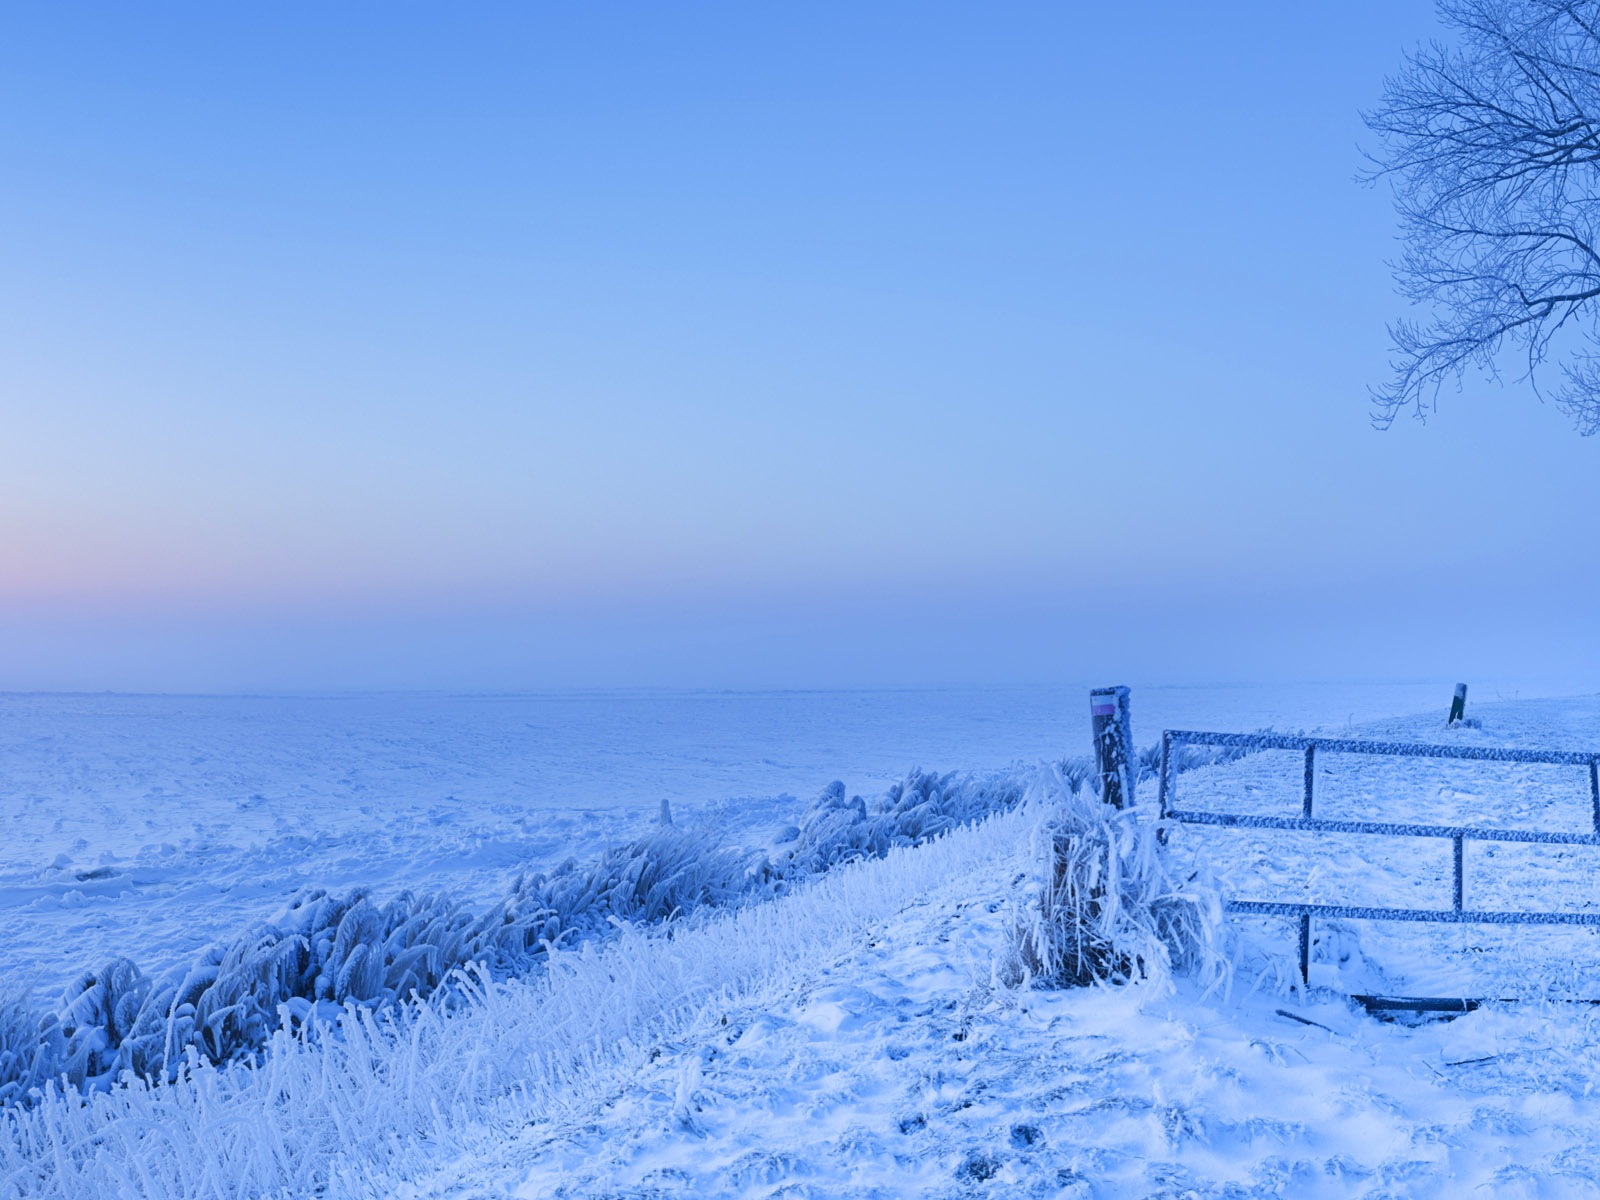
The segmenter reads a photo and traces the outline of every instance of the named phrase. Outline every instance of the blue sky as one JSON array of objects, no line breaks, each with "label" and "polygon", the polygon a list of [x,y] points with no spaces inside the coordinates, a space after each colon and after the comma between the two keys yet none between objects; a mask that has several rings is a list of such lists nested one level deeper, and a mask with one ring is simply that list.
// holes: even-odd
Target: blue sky
[{"label": "blue sky", "polygon": [[565,687],[591,685],[803,686],[1026,682],[1105,675],[1152,680],[1486,677],[1582,682],[1600,665],[1594,608],[1600,448],[1524,387],[1471,380],[1430,422],[1372,431],[1364,389],[1385,373],[1395,224],[1386,190],[1358,186],[1360,118],[1406,47],[1440,33],[1428,3],[1075,6],[1053,4],[9,5],[0,20],[0,688]]}]

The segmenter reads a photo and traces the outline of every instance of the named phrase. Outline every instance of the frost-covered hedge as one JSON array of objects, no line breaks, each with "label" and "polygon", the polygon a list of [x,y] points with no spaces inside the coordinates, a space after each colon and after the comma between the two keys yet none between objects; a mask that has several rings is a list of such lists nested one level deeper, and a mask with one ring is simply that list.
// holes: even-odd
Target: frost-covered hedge
[{"label": "frost-covered hedge", "polygon": [[[251,1057],[279,1027],[335,1016],[346,1005],[385,1009],[433,993],[471,963],[505,975],[534,969],[552,946],[603,934],[617,922],[650,923],[775,895],[840,863],[918,844],[1023,801],[1032,772],[1013,772],[984,777],[912,771],[871,804],[832,782],[773,844],[759,851],[725,846],[710,829],[681,829],[665,819],[649,833],[584,865],[571,860],[551,872],[522,876],[488,911],[474,911],[453,896],[404,893],[381,904],[360,889],[338,897],[319,890],[300,895],[278,918],[231,942],[214,946],[186,969],[153,978],[122,957],[80,977],[55,1007],[42,1008],[25,997],[0,997],[0,1106],[24,1101],[51,1079],[84,1089],[104,1089],[125,1073],[154,1081],[171,1077],[187,1060],[226,1062]],[[1054,766],[1062,786],[1076,794],[1093,775],[1093,759],[1082,756]],[[1178,768],[1216,761],[1219,752],[1190,747]],[[1159,765],[1159,750],[1140,753],[1140,778],[1151,777]]]}]

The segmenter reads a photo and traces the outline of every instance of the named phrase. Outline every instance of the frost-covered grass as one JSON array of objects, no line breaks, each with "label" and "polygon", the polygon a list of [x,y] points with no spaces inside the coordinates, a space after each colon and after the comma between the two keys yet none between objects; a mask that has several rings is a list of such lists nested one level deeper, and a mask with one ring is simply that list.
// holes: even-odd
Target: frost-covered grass
[{"label": "frost-covered grass", "polygon": [[338,898],[318,890],[298,898],[282,917],[212,949],[189,967],[152,980],[129,960],[120,958],[80,977],[57,1007],[38,1007],[17,996],[0,1006],[0,1104],[24,1102],[50,1081],[77,1088],[104,1089],[123,1078],[170,1079],[192,1058],[218,1063],[249,1058],[286,1020],[301,1026],[320,1011],[327,1018],[346,1005],[383,1010],[432,995],[464,967],[482,966],[496,975],[521,974],[539,965],[554,946],[608,933],[617,922],[649,923],[774,896],[843,862],[921,843],[993,812],[1015,807],[1024,793],[1021,775],[983,779],[913,772],[870,806],[835,782],[773,846],[752,851],[722,844],[709,828],[678,829],[663,804],[663,822],[650,832],[583,865],[570,861],[553,871],[520,877],[498,904],[476,913],[456,896],[403,894],[380,905],[360,890]]},{"label": "frost-covered grass", "polygon": [[191,1051],[174,1081],[156,1086],[135,1079],[89,1094],[48,1084],[40,1103],[0,1113],[0,1197],[248,1197],[371,1194],[366,1181],[454,1149],[464,1151],[613,1088],[665,1041],[713,1010],[780,994],[788,984],[852,943],[863,927],[885,919],[932,888],[986,871],[1029,833],[1030,815],[1012,811],[917,848],[889,847],[883,857],[842,866],[770,903],[745,907],[720,917],[653,929],[625,923],[613,938],[549,952],[545,970],[528,978],[498,979],[482,968],[454,974],[455,985],[429,1000],[380,1011],[347,1003],[331,1028],[282,1019],[252,1067],[211,1065]]},{"label": "frost-covered grass", "polygon": [[1600,1177],[1600,1101],[1592,1088],[1600,1060],[1600,1028],[1587,1008],[1531,1005],[1416,1026],[1382,1023],[1328,994],[1304,1003],[1239,987],[1227,998],[1180,979],[1165,996],[1153,987],[1008,988],[993,978],[993,964],[1010,940],[1015,900],[1043,882],[1034,867],[1016,884],[1020,852],[906,910],[777,999],[730,1007],[668,1044],[622,1086],[491,1143],[444,1151],[423,1169],[381,1176],[368,1188],[414,1199],[508,1195],[524,1200],[730,1200],[769,1196],[1064,1198],[1070,1200],[1290,1197],[1297,1200],[1593,1197]]}]

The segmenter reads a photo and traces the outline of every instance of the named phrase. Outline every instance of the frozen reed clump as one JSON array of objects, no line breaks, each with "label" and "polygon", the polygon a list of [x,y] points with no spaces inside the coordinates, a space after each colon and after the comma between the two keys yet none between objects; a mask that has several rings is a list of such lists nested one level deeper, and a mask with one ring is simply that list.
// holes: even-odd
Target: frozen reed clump
[{"label": "frozen reed clump", "polygon": [[657,922],[696,908],[732,904],[756,888],[751,854],[721,846],[708,831],[684,831],[667,824],[582,866],[572,861],[550,873],[520,877],[497,904],[476,912],[455,897],[405,892],[380,905],[360,889],[338,896],[319,889],[301,894],[274,920],[210,948],[185,967],[154,978],[123,957],[78,977],[55,1006],[39,1007],[23,996],[0,999],[0,1106],[25,1101],[50,1081],[85,1091],[105,1090],[126,1074],[154,1080],[171,1079],[193,1057],[215,1063],[250,1058],[285,1024],[333,1020],[345,1006],[384,1010],[433,994],[473,963],[510,975],[531,968],[554,943],[603,932],[614,921]]},{"label": "frozen reed clump", "polygon": [[[635,841],[606,850],[597,862],[582,866],[571,860],[553,872],[521,878],[512,890],[512,910],[524,914],[542,914],[545,918],[536,940],[527,941],[520,949],[533,951],[543,942],[604,927],[612,921],[659,922],[706,906],[726,906],[744,899],[760,881],[763,864],[759,857],[736,847],[725,846],[710,827],[686,828],[662,822]],[[504,965],[516,966],[515,952]]]},{"label": "frozen reed clump", "polygon": [[1194,975],[1209,987],[1226,979],[1230,962],[1223,946],[1222,902],[1216,887],[1198,876],[1181,877],[1172,870],[1153,823],[1141,819],[1136,809],[1120,810],[1101,801],[1088,787],[1074,787],[1059,769],[1042,770],[1030,793],[1030,800],[1046,808],[1035,851],[1042,878],[1008,949],[1002,972],[1013,984],[1031,980],[1055,987],[1145,981],[1165,986],[1175,974]]},{"label": "frozen reed clump", "polygon": [[24,995],[0,995],[0,1108],[23,1100],[35,1089],[42,1088],[56,1066],[65,1059],[65,1039],[55,1015],[43,1013],[30,1004]]},{"label": "frozen reed clump", "polygon": [[862,928],[891,922],[914,901],[957,880],[989,876],[994,862],[1009,859],[1026,830],[1022,820],[1001,818],[918,851],[892,851],[885,859],[833,873],[773,904],[743,904],[717,921],[683,921],[669,936],[659,927],[625,921],[606,936],[548,950],[536,975],[509,980],[482,966],[459,971],[430,999],[389,1008],[348,1004],[326,1022],[279,1025],[248,1067],[214,1065],[195,1055],[182,1059],[170,1082],[118,1084],[103,1095],[45,1082],[37,1096],[0,1110],[0,1197],[78,1198],[373,1197],[437,1191],[440,1169],[497,1155],[511,1132],[613,1095],[654,1058],[653,1047],[690,1045],[721,1015],[788,1003],[819,963],[834,962],[860,946]]},{"label": "frozen reed clump", "polygon": [[784,878],[820,873],[837,864],[859,858],[882,857],[893,848],[916,845],[997,812],[1013,810],[1023,801],[1026,780],[1014,772],[981,777],[954,772],[941,774],[916,769],[894,784],[870,806],[860,795],[847,798],[843,782],[834,781],[811,803],[800,819],[797,838],[772,868]]}]

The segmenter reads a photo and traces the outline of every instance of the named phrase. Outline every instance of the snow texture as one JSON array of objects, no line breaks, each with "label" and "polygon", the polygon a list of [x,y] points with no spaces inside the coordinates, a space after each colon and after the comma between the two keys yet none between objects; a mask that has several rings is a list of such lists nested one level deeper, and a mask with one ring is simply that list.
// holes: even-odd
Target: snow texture
[{"label": "snow texture", "polygon": [[1489,1007],[1448,1023],[1382,1024],[1325,992],[1298,1003],[1259,989],[1229,996],[1185,979],[1059,990],[1005,978],[1017,927],[1051,881],[1053,832],[1072,817],[1059,805],[1025,806],[929,843],[848,864],[769,902],[665,927],[624,926],[614,938],[555,952],[546,971],[524,980],[471,976],[454,996],[381,1015],[349,1007],[329,1035],[280,1028],[253,1071],[193,1064],[174,1085],[87,1095],[60,1092],[0,1117],[0,1197],[481,1197],[1012,1196],[1575,1197],[1592,1195],[1600,1172],[1600,1034],[1590,1010],[1567,1006]]},{"label": "snow texture", "polygon": [[[872,804],[833,784],[759,849],[740,848],[722,827],[670,818],[594,857],[525,875],[485,906],[459,894],[306,893],[268,925],[149,977],[121,958],[82,978],[55,1007],[0,997],[0,1070],[13,1084],[0,1119],[0,1196],[998,1194],[1580,1195],[1593,1191],[1600,1115],[1589,1097],[1600,1056],[1588,1007],[1489,1007],[1445,1027],[1382,1026],[1345,1007],[1340,992],[1405,990],[1438,994],[1598,995],[1592,934],[1577,929],[1497,941],[1489,929],[1429,942],[1412,929],[1353,921],[1317,922],[1311,987],[1289,1012],[1294,947],[1282,920],[1233,921],[1232,972],[1247,994],[1230,997],[1207,875],[1225,880],[1228,896],[1320,904],[1366,895],[1398,906],[1450,878],[1413,840],[1267,829],[1176,829],[1163,857],[1141,816],[1085,809],[1086,758],[1049,770],[907,775]],[[1444,825],[1474,819],[1523,830],[1590,823],[1588,779],[1571,767],[1482,756],[1462,763],[1318,761],[1317,798],[1338,819]],[[1591,846],[1480,846],[1470,868],[1477,903],[1600,911]],[[1184,803],[1272,816],[1299,811],[1302,755],[1224,745],[1184,758]],[[1461,747],[1595,745],[1600,724],[1594,702],[1476,708],[1475,726],[1445,735]],[[1359,730],[1371,738],[1411,738],[1442,723],[1443,712]],[[1049,978],[1129,982],[1125,988],[1040,991]],[[166,1081],[154,1086],[132,1074],[136,1052]]]}]

